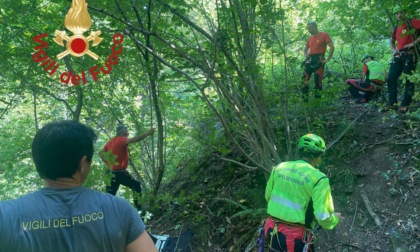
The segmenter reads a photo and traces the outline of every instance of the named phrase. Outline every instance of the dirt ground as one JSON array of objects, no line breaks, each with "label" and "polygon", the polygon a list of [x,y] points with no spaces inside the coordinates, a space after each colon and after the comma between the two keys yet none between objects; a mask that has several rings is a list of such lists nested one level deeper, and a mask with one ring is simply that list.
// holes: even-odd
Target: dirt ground
[{"label": "dirt ground", "polygon": [[[373,104],[357,105],[344,100],[342,108],[333,113],[332,120],[347,118],[349,122],[357,118],[354,125],[350,124],[345,134],[327,152],[326,158],[328,166],[327,174],[331,180],[335,209],[343,215],[344,219],[333,231],[317,230],[316,252],[384,251],[420,251],[420,186],[420,147],[419,118],[399,115],[395,111],[381,112],[378,105]],[[161,209],[175,209],[171,211],[166,211],[151,224],[163,233],[173,235],[180,233],[180,229],[193,228],[194,235],[188,251],[200,252],[257,251],[255,244],[257,224],[254,220],[265,217],[265,210],[255,216],[249,215],[231,221],[231,216],[242,209],[229,202],[219,202],[219,204],[208,204],[215,198],[239,198],[237,194],[247,188],[255,194],[254,200],[262,199],[266,182],[263,175],[255,173],[247,173],[239,168],[228,169],[223,162],[215,158],[204,158],[204,162],[197,165],[199,172],[186,169],[180,171],[175,181],[166,190],[171,192],[171,197],[179,195],[182,190],[191,195],[202,195],[198,198],[189,198],[184,203],[180,202],[175,205],[162,205]],[[246,236],[245,241],[240,238],[250,230],[252,236]],[[254,244],[251,249],[244,249],[244,244]],[[253,184],[255,189],[249,189]],[[331,125],[338,124],[332,121]]]},{"label": "dirt ground", "polygon": [[[351,104],[347,115],[354,118],[362,113],[364,113],[356,122],[350,134],[353,140],[350,155],[344,155],[346,161],[340,165],[349,168],[354,173],[354,183],[345,190],[332,189],[336,211],[342,213],[344,220],[332,231],[317,230],[318,240],[316,244],[317,251],[405,251],[420,251],[420,189],[419,185],[420,177],[419,170],[420,146],[419,139],[420,135],[418,119],[414,120],[406,115],[399,115],[394,111],[381,112],[379,108],[374,105],[363,105]],[[343,167],[332,167],[333,172]]]}]

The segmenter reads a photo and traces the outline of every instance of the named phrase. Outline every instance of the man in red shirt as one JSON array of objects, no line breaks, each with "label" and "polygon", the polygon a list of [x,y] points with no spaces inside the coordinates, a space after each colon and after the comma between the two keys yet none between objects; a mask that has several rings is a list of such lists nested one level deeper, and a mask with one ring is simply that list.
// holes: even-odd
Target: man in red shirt
[{"label": "man in red shirt", "polygon": [[[415,19],[409,20],[407,17],[405,8],[398,5],[393,8],[393,13],[398,22],[398,26],[393,30],[390,42],[390,47],[393,53],[394,57],[390,67],[388,79],[389,108],[396,108],[398,91],[397,92],[398,80],[401,74],[411,75],[415,70],[418,59],[420,47],[420,40],[419,36],[420,32],[420,19]],[[411,103],[414,92],[414,83],[407,78],[405,84],[404,96],[398,111],[403,114],[407,112],[408,107]]]},{"label": "man in red shirt", "polygon": [[[106,165],[107,165],[108,169],[107,173],[112,173],[111,185],[106,185],[106,191],[111,194],[115,195],[120,185],[121,184],[126,186],[133,190],[134,203],[137,209],[141,211],[141,207],[138,202],[138,198],[141,197],[141,189],[140,182],[133,178],[126,169],[128,165],[129,158],[128,149],[129,144],[138,142],[149,136],[154,135],[154,127],[145,133],[128,139],[129,134],[126,126],[118,126],[116,132],[116,136],[109,141],[102,149],[99,153],[99,155]],[[104,154],[110,152],[115,156],[115,159],[109,158],[111,156]]]},{"label": "man in red shirt", "polygon": [[[323,90],[322,89],[322,81],[324,66],[331,58],[333,55],[334,50],[334,46],[333,42],[328,33],[319,31],[316,22],[312,21],[307,24],[307,30],[311,35],[309,38],[303,51],[305,58],[303,79],[304,85],[302,89],[303,97],[305,102],[307,101],[309,89],[308,82],[312,74],[314,73],[315,91],[315,97],[320,97],[319,91]],[[325,60],[325,56],[327,45],[329,48],[329,53],[327,58]]]}]

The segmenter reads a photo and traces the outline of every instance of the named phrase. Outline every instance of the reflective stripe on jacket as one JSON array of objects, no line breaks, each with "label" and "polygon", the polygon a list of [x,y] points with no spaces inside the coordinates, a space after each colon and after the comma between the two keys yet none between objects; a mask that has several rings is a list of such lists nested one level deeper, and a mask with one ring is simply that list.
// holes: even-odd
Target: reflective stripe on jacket
[{"label": "reflective stripe on jacket", "polygon": [[290,223],[298,223],[306,226],[312,229],[314,225],[313,218],[314,215],[320,225],[326,229],[333,229],[338,223],[338,217],[334,215],[334,209],[329,181],[326,175],[303,160],[284,162],[274,167],[272,171],[266,187],[265,197],[268,203],[267,213],[274,217]]}]

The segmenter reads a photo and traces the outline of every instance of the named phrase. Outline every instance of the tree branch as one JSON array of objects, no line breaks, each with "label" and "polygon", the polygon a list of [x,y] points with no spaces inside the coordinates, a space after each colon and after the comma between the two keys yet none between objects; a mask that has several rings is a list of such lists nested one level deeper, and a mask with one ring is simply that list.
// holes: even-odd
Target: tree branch
[{"label": "tree branch", "polygon": [[[257,167],[255,167],[249,166],[234,160],[220,157],[220,159],[225,161],[233,163],[243,167],[251,170],[255,170],[259,168]],[[267,170],[268,173],[271,170]]]}]

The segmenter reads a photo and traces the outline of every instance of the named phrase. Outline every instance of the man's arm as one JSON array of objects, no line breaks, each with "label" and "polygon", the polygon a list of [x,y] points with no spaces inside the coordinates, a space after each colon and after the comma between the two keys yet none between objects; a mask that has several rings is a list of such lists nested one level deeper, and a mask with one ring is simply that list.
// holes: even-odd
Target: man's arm
[{"label": "man's arm", "polygon": [[330,230],[334,229],[337,224],[342,217],[340,213],[335,213],[334,210],[333,202],[331,194],[331,191],[328,178],[325,177],[320,179],[314,189],[312,197],[315,217],[318,221],[319,225],[325,229]]},{"label": "man's arm", "polygon": [[150,130],[145,133],[131,138],[127,138],[126,144],[134,143],[138,142],[142,140],[148,136],[150,136],[154,134],[154,128],[151,128]]},{"label": "man's arm", "polygon": [[98,154],[102,161],[106,164],[108,168],[110,168],[110,164],[108,160],[107,161],[104,155],[104,153],[106,153],[105,147],[103,147],[98,153]]},{"label": "man's arm", "polygon": [[304,55],[305,59],[309,56],[309,48],[305,46],[303,50]]},{"label": "man's arm", "polygon": [[420,42],[420,38],[418,38],[411,43],[405,45],[404,48],[404,49],[409,48],[415,47],[417,43],[418,44]]},{"label": "man's arm", "polygon": [[149,235],[145,230],[138,238],[129,244],[125,247],[125,252],[158,252],[152,240]]},{"label": "man's arm", "polygon": [[395,39],[391,38],[390,43],[390,47],[391,49],[393,54],[395,55],[397,52],[398,54],[398,50],[397,50],[395,45],[396,41]]},{"label": "man's arm", "polygon": [[411,31],[409,33],[413,41],[410,43],[404,46],[404,48],[408,48],[417,47],[416,51],[417,50],[419,50],[420,36],[418,36],[418,35],[420,31],[420,20],[418,19],[410,19],[412,20],[407,20],[407,26],[410,25],[408,28],[410,28]]},{"label": "man's arm", "polygon": [[330,41],[327,45],[329,48],[329,53],[327,59],[323,62],[325,63],[329,61],[332,57],[335,49],[334,45],[332,41]]}]

